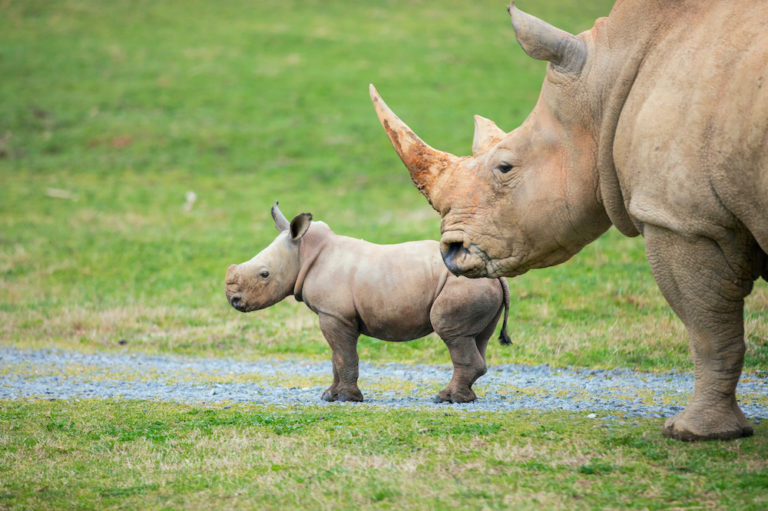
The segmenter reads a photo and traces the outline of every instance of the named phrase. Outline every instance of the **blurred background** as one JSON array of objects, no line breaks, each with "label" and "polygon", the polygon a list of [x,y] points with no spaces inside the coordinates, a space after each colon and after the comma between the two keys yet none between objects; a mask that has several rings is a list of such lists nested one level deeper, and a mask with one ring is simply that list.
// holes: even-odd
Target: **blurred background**
[{"label": "blurred background", "polygon": [[[0,335],[3,343],[34,347],[55,346],[85,350],[133,350],[236,357],[306,357],[324,359],[331,355],[311,313],[291,298],[268,310],[242,315],[229,307],[222,291],[226,266],[251,258],[277,235],[268,211],[276,199],[287,217],[308,210],[339,233],[383,244],[439,237],[439,218],[414,187],[378,123],[367,93],[371,82],[397,114],[434,147],[460,154],[470,154],[474,114],[484,115],[510,131],[523,120],[536,101],[546,65],[526,57],[515,41],[503,1],[242,1],[0,1]],[[613,229],[566,264],[513,279],[510,330],[515,345],[489,348],[489,360],[571,365],[690,368],[685,332],[658,292],[644,258],[642,240],[623,238]],[[590,28],[597,17],[608,14],[612,0],[518,2],[519,7],[575,34]],[[360,359],[448,363],[448,352],[432,335],[417,342],[398,345],[362,338]],[[768,369],[768,294],[762,281],[749,299],[747,367]]]}]

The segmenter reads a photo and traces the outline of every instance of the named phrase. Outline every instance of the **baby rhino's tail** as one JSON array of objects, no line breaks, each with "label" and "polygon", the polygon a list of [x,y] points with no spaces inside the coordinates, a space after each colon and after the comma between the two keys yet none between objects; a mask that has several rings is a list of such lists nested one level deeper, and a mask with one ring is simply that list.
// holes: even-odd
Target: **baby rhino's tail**
[{"label": "baby rhino's tail", "polygon": [[510,303],[510,293],[508,284],[505,278],[502,277],[497,280],[499,280],[503,291],[504,313],[503,322],[499,337],[500,344],[505,345],[511,345],[511,340],[507,332],[507,325]]}]

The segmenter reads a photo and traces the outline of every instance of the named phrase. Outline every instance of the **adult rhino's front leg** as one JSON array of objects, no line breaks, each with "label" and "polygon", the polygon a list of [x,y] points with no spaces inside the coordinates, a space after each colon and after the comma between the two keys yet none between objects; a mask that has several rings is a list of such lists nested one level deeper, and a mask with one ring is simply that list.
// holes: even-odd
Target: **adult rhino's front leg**
[{"label": "adult rhino's front leg", "polygon": [[324,336],[332,349],[333,384],[323,392],[321,398],[326,401],[363,401],[363,396],[358,387],[357,382],[359,373],[358,368],[359,361],[357,353],[357,340],[359,335],[356,329],[350,325],[332,316],[319,314],[319,325]]},{"label": "adult rhino's front leg", "polygon": [[730,439],[752,435],[753,429],[737,404],[735,391],[742,369],[745,351],[743,317],[743,299],[751,291],[753,280],[751,258],[752,244],[746,235],[740,243],[721,247],[709,238],[685,238],[663,228],[646,226],[644,232],[647,256],[655,278],[662,292],[688,331],[694,364],[695,386],[692,398],[684,411],[666,421],[663,432],[666,436],[685,441],[713,439]]}]

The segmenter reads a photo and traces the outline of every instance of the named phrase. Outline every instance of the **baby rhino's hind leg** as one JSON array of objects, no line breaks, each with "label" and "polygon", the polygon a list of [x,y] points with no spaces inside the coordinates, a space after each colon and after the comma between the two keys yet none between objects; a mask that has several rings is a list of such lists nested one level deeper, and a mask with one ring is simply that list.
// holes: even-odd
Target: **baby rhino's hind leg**
[{"label": "baby rhino's hind leg", "polygon": [[485,350],[489,339],[493,332],[500,313],[499,305],[500,293],[498,286],[487,289],[478,285],[481,281],[461,279],[449,281],[433,305],[430,316],[434,330],[442,338],[449,350],[454,369],[452,378],[447,387],[437,394],[434,401],[443,402],[460,403],[474,401],[477,397],[471,385],[486,372]]},{"label": "baby rhino's hind leg", "polygon": [[479,353],[474,337],[461,337],[452,339],[443,339],[449,349],[453,367],[453,375],[447,387],[438,393],[434,402],[442,402],[461,403],[474,401],[477,397],[471,387],[474,382],[487,371],[484,358]]}]

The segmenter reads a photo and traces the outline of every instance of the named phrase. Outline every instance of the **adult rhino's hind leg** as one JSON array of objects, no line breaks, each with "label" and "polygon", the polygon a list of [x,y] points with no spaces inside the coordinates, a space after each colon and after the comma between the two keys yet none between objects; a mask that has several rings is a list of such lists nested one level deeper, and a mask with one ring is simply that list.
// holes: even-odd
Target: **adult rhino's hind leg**
[{"label": "adult rhino's hind leg", "polygon": [[684,411],[666,421],[663,432],[666,436],[685,441],[716,439],[732,439],[751,435],[754,431],[737,404],[735,391],[742,369],[745,351],[743,317],[744,298],[751,291],[753,280],[751,240],[746,236],[739,242],[722,247],[710,239],[683,237],[665,229],[646,225],[643,233],[646,240],[646,253],[655,278],[663,294],[687,328],[694,365],[695,383],[693,396]]},{"label": "adult rhino's hind leg", "polygon": [[321,398],[326,401],[363,401],[363,396],[357,385],[359,371],[358,370],[357,340],[359,335],[355,328],[336,318],[325,314],[319,314],[319,323],[321,331],[332,349],[333,381],[332,385],[322,393]]}]

